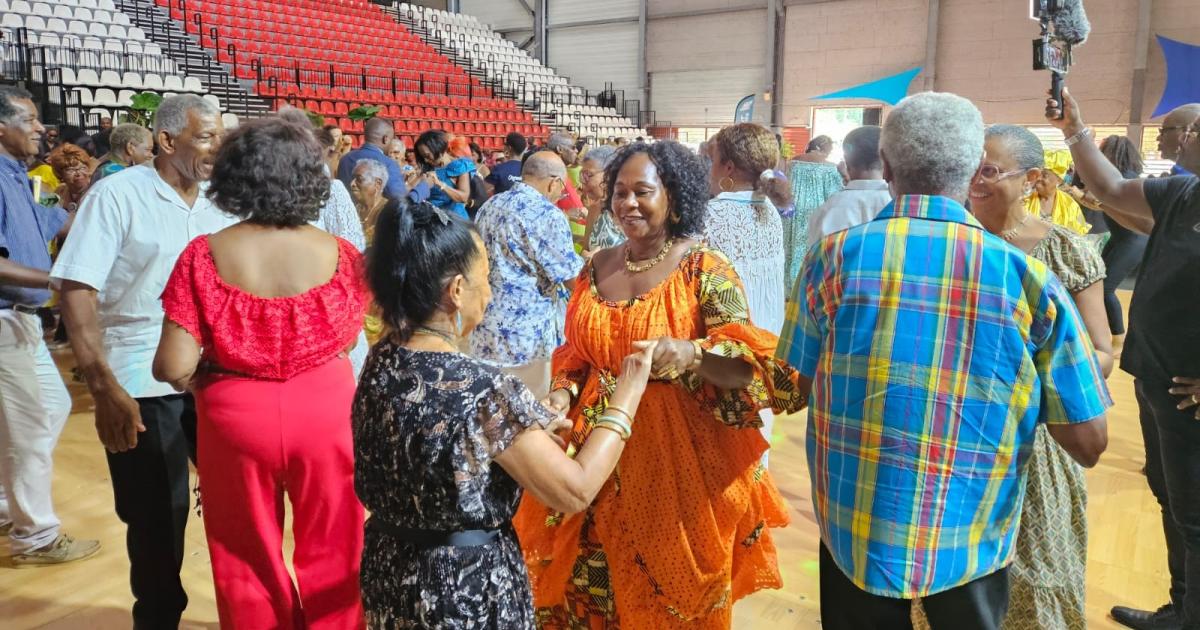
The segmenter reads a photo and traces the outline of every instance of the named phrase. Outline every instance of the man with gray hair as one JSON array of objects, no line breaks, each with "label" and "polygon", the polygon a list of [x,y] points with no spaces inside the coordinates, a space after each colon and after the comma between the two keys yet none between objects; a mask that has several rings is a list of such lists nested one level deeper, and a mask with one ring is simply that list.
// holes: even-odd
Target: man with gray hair
[{"label": "man with gray hair", "polygon": [[103,178],[114,174],[130,166],[134,166],[149,161],[153,156],[154,141],[151,131],[135,123],[124,123],[113,128],[109,137],[110,147],[107,158],[95,169],[92,179],[93,184]]},{"label": "man with gray hair", "polygon": [[118,517],[126,524],[135,628],[176,628],[188,601],[179,575],[184,553],[184,532],[190,504],[188,459],[195,459],[196,414],[192,397],[154,379],[150,370],[164,322],[160,297],[180,253],[193,238],[222,230],[237,220],[219,211],[204,195],[224,130],[219,109],[195,94],[166,97],[155,114],[153,129],[160,151],[153,161],[130,167],[97,183],[83,199],[72,232],[49,275],[61,291],[62,311],[78,367],[95,402],[95,424],[107,457]]},{"label": "man with gray hair", "polygon": [[988,232],[962,205],[983,157],[984,129],[979,111],[969,102],[952,94],[922,93],[905,99],[891,112],[881,132],[880,152],[884,177],[895,198],[869,222],[823,237],[808,254],[788,308],[788,319],[778,346],[778,357],[797,368],[803,396],[811,395],[808,459],[816,518],[821,531],[820,588],[823,629],[834,630],[910,627],[911,601],[919,597],[933,629],[998,629],[1008,608],[1008,575],[1023,498],[1024,471],[1037,431],[1046,430],[1080,465],[1093,466],[1107,445],[1105,411],[1111,403],[1094,351],[1070,294],[1044,265]]},{"label": "man with gray hair", "polygon": [[[578,221],[583,221],[585,216],[584,205],[577,189],[577,183],[569,176],[564,179],[566,188],[562,196],[556,203],[559,208]],[[575,165],[577,154],[571,134],[564,132],[556,132],[548,138],[545,149],[558,155],[563,163],[569,168]],[[580,234],[582,234],[582,227],[580,227]]]},{"label": "man with gray hair", "polygon": [[522,167],[522,181],[514,183],[511,189],[493,197],[481,207],[475,221],[490,261],[489,282],[494,296],[483,318],[470,337],[472,354],[520,377],[535,395],[541,398],[549,394],[551,354],[564,342],[565,303],[584,261],[574,250],[571,229],[566,217],[554,204],[567,185],[565,164],[555,152],[543,151],[529,156]]}]

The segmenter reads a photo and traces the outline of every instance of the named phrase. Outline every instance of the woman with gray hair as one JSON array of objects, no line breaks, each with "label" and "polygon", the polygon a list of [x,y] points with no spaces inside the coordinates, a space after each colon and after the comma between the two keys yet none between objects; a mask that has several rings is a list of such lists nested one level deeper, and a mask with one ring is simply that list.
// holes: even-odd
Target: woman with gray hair
[{"label": "woman with gray hair", "polygon": [[605,204],[607,193],[605,170],[612,161],[617,149],[606,144],[591,149],[584,155],[580,172],[581,194],[587,213],[585,232],[584,236],[585,252],[592,253],[599,250],[617,246],[626,240],[625,234],[614,222],[611,211]]},{"label": "woman with gray hair", "polygon": [[357,161],[351,175],[350,193],[358,212],[368,247],[373,242],[374,227],[381,210],[387,205],[388,201],[384,194],[389,177],[386,167],[377,160],[367,158]]}]

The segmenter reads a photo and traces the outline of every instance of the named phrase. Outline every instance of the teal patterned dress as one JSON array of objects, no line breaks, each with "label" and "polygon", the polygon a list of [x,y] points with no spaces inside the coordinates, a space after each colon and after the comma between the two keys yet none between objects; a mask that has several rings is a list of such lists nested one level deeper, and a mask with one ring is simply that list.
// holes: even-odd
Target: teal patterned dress
[{"label": "teal patterned dress", "polygon": [[783,217],[786,282],[785,286],[789,294],[802,265],[806,251],[807,235],[809,218],[829,197],[843,188],[843,179],[836,166],[827,162],[813,163],[815,162],[794,161],[790,163],[789,178],[794,198],[794,214]]}]

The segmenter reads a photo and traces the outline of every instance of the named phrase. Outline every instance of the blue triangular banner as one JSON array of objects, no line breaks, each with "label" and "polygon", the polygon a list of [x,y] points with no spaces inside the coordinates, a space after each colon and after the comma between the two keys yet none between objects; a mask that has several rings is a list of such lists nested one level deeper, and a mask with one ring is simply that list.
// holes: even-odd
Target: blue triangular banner
[{"label": "blue triangular banner", "polygon": [[1156,117],[1164,115],[1181,105],[1200,102],[1200,46],[1184,43],[1157,34],[1157,39],[1165,57],[1167,72],[1166,84],[1161,98],[1152,116]]},{"label": "blue triangular banner", "polygon": [[922,67],[917,67],[897,74],[842,90],[814,97],[812,99],[844,99],[853,98],[878,100],[889,104],[894,105],[907,96],[910,84],[921,71]]}]

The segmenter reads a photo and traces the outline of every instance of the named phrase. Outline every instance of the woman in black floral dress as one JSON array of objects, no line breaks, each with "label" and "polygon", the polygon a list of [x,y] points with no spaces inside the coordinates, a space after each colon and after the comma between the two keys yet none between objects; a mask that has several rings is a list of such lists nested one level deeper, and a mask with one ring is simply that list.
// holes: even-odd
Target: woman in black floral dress
[{"label": "woman in black floral dress", "polygon": [[457,352],[458,340],[479,322],[490,298],[487,258],[471,225],[425,203],[381,215],[367,273],[390,332],[373,350],[361,376],[353,410],[356,492],[372,515],[366,526],[360,584],[368,623],[372,628],[525,629],[534,627],[531,593],[522,554],[510,523],[524,485],[541,500],[568,513],[586,508],[615,467],[649,374],[653,342],[639,343],[639,351],[627,358],[609,409],[617,408],[574,456],[567,455],[553,432],[571,425],[538,401],[520,381]]}]

